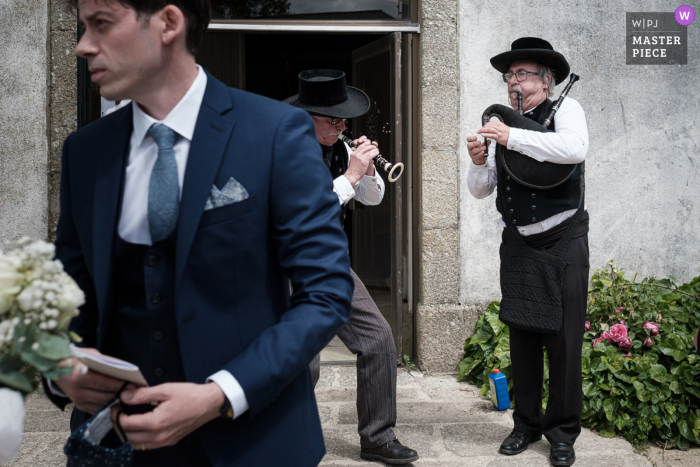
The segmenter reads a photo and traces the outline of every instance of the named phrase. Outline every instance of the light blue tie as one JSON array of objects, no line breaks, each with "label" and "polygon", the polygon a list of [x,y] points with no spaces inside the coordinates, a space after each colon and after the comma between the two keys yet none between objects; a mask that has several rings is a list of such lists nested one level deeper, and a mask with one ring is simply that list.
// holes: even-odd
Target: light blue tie
[{"label": "light blue tie", "polygon": [[158,147],[158,157],[153,168],[150,178],[148,206],[148,218],[151,237],[153,244],[165,239],[173,232],[177,223],[179,208],[179,188],[178,173],[174,149],[173,150],[176,135],[173,130],[164,125],[154,125],[148,131],[148,135],[154,139]]}]

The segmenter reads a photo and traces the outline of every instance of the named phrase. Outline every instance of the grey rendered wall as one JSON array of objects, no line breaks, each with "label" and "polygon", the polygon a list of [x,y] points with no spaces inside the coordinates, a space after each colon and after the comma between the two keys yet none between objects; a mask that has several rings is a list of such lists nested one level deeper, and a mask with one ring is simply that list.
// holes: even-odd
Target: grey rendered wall
[{"label": "grey rendered wall", "polygon": [[37,238],[45,238],[47,229],[47,185],[46,181],[48,144],[47,139],[47,55],[48,0],[0,0],[0,111],[0,242],[17,238],[26,235]]},{"label": "grey rendered wall", "polygon": [[[623,269],[643,275],[674,276],[683,281],[700,274],[700,160],[698,153],[700,142],[700,64],[700,34],[698,21],[688,27],[688,64],[683,66],[629,66],[625,64],[625,11],[672,12],[682,3],[667,1],[610,1],[594,2],[545,0],[537,2],[463,1],[459,10],[460,111],[459,162],[460,193],[459,208],[460,284],[459,303],[477,306],[481,312],[487,303],[500,298],[498,277],[500,233],[494,195],[479,201],[469,194],[466,181],[470,160],[466,148],[466,136],[477,134],[483,109],[494,103],[507,104],[505,86],[489,62],[490,57],[508,49],[512,40],[525,35],[545,38],[570,61],[572,71],[581,76],[581,81],[573,86],[570,96],[578,100],[586,111],[590,141],[586,165],[587,205],[592,220],[589,236],[591,269],[601,268],[612,257]],[[472,333],[473,322],[466,322],[461,332],[465,338]],[[461,346],[453,349],[453,365],[460,360]],[[559,85],[554,93],[557,98],[565,85]]]}]

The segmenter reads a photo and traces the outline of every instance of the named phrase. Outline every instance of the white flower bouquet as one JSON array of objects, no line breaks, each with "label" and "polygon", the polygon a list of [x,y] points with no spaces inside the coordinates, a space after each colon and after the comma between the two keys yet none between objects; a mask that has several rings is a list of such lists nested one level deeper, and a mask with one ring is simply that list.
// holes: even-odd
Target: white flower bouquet
[{"label": "white flower bouquet", "polygon": [[12,244],[7,252],[0,251],[0,387],[4,386],[27,395],[35,389],[38,383],[37,372],[49,379],[57,379],[70,374],[72,368],[58,364],[72,355],[69,340],[80,341],[79,337],[67,331],[71,319],[78,315],[78,309],[85,301],[84,295],[73,279],[64,272],[62,262],[54,259],[55,245],[46,242],[23,239]]}]

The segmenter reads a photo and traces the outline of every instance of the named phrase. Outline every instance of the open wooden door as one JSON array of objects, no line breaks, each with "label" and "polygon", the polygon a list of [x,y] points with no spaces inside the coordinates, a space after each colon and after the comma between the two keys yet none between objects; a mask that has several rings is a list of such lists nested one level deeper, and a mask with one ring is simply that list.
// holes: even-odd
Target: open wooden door
[{"label": "open wooden door", "polygon": [[[399,358],[403,350],[403,301],[404,295],[402,237],[404,175],[396,183],[389,183],[385,172],[381,172],[386,188],[384,199],[378,206],[365,206],[355,201],[353,209],[352,258],[355,271],[367,287],[375,302],[391,326]],[[352,52],[353,85],[367,93],[370,98],[371,106],[369,112],[354,122],[353,137],[364,135],[378,143],[381,154],[392,163],[403,162],[403,130],[401,66],[401,33],[393,33]]]}]

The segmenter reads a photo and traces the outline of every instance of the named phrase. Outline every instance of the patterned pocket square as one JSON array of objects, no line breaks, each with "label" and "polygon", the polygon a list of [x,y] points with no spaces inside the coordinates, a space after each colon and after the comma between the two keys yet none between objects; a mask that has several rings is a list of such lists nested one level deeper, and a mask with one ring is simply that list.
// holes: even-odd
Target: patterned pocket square
[{"label": "patterned pocket square", "polygon": [[247,190],[237,181],[232,176],[220,191],[214,184],[212,187],[208,198],[205,204],[204,211],[214,209],[242,201],[249,197]]}]

